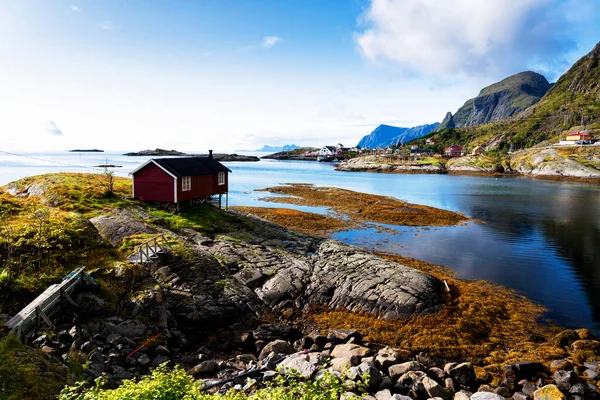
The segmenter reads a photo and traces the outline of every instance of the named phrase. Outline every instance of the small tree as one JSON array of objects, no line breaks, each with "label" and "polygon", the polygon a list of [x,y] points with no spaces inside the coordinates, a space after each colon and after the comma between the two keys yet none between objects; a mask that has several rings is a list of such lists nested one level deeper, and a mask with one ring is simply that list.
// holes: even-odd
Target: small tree
[{"label": "small tree", "polygon": [[44,242],[46,238],[46,230],[50,215],[50,212],[48,208],[43,208],[35,211],[32,215],[36,230],[35,235],[35,239],[37,250],[38,266],[41,270],[43,247],[44,249]]},{"label": "small tree", "polygon": [[106,187],[108,191],[108,192],[112,193],[113,191],[114,177],[114,172],[109,170],[106,166],[104,169],[103,175],[106,181]]}]

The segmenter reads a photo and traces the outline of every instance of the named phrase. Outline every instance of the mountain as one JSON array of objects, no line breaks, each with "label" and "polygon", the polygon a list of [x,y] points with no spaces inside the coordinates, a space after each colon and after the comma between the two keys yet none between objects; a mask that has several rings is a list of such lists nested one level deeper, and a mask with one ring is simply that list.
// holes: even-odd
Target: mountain
[{"label": "mountain", "polygon": [[[456,143],[470,147],[481,145],[489,148],[497,148],[501,151],[507,151],[511,148],[516,149],[532,147],[538,144],[547,144],[554,143],[563,138],[566,132],[587,129],[597,136],[600,130],[600,42],[590,52],[579,60],[564,74],[557,81],[538,102],[512,117],[477,126],[459,127],[458,112],[452,117],[457,127],[437,131],[427,136],[439,139],[441,145]],[[481,91],[485,95],[488,89],[497,85],[493,85]]]},{"label": "mountain", "polygon": [[[474,126],[507,118],[524,110],[539,101],[552,86],[543,75],[530,71],[516,74],[482,89],[478,96],[468,100],[453,116],[450,112],[437,130],[455,127]],[[446,120],[453,121],[454,125],[450,124],[444,124]]]},{"label": "mountain", "polygon": [[368,135],[363,137],[358,144],[361,148],[369,148],[386,147],[390,145],[394,145],[399,142],[406,143],[414,139],[416,139],[426,135],[435,129],[440,124],[436,122],[437,123],[423,125],[410,128],[402,127],[396,127],[382,124],[380,125]]},{"label": "mountain", "polygon": [[235,151],[242,152],[272,152],[270,153],[285,151],[291,151],[299,148],[301,147],[294,144],[287,145],[287,144],[283,146],[277,146],[263,145],[263,147],[259,149],[253,150],[237,150]]}]

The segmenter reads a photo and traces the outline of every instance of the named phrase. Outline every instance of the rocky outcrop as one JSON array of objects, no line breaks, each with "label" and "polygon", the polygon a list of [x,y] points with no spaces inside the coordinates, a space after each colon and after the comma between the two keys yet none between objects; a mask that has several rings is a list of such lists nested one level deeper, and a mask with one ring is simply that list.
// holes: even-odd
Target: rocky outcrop
[{"label": "rocky outcrop", "polygon": [[600,147],[596,146],[592,146],[586,149],[555,148],[537,149],[526,150],[515,154],[511,160],[511,165],[514,170],[522,175],[545,177],[568,177],[584,179],[600,179]]},{"label": "rocky outcrop", "polygon": [[486,173],[492,174],[495,173],[505,173],[512,172],[508,163],[505,164],[499,163],[493,159],[483,156],[466,156],[464,157],[457,157],[449,160],[446,164],[446,168],[448,172],[461,173],[471,173],[475,174]]},{"label": "rocky outcrop", "polygon": [[444,173],[445,169],[442,164],[434,164],[420,163],[417,161],[409,161],[397,160],[391,157],[372,155],[374,156],[366,156],[358,157],[348,160],[342,162],[334,167],[340,171],[358,171],[400,173]]},{"label": "rocky outcrop", "polygon": [[252,290],[259,302],[274,310],[320,306],[357,312],[365,312],[387,319],[392,319],[420,315],[435,311],[442,301],[440,281],[413,269],[380,258],[360,249],[329,240],[316,244],[314,254],[306,255],[248,244],[217,240],[208,241],[196,236],[197,249],[217,257],[234,272],[229,281],[237,288],[234,292],[241,292],[240,285]]},{"label": "rocky outcrop", "polygon": [[[186,258],[171,254],[150,269],[151,276],[160,286],[165,298],[164,304],[174,318],[190,326],[205,324],[220,325],[243,315],[263,314],[270,310],[287,315],[299,310],[320,306],[355,312],[363,312],[386,319],[392,319],[421,315],[435,311],[442,302],[440,281],[419,271],[382,259],[359,248],[348,246],[332,240],[321,241],[311,236],[289,233],[284,236],[269,223],[256,220],[256,232],[244,241],[223,237],[207,237],[193,230],[184,230],[178,234],[166,230],[162,232],[178,238],[193,255]],[[134,218],[135,211],[115,211],[114,214],[95,217],[92,221],[105,239],[117,245],[129,234],[146,233],[148,229],[142,220]],[[150,290],[135,296],[138,308],[156,308],[153,314],[160,315],[160,305],[152,305]]]},{"label": "rocky outcrop", "polygon": [[306,292],[306,302],[310,305],[326,305],[330,308],[369,313],[385,319],[394,319],[426,314],[435,311],[441,302],[441,281],[415,270],[390,261],[381,259],[361,250],[326,239],[319,247],[314,257],[315,261],[309,286]]},{"label": "rocky outcrop", "polygon": [[451,112],[447,112],[446,116],[444,118],[440,124],[435,130],[437,132],[445,129],[454,128],[456,127],[453,114]]}]

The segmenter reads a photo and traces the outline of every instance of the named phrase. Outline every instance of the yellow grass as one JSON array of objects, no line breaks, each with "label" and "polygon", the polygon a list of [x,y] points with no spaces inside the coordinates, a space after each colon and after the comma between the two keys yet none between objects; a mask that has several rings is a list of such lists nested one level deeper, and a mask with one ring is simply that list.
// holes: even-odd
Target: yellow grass
[{"label": "yellow grass", "polygon": [[394,198],[329,187],[319,187],[303,184],[292,184],[292,185],[272,187],[263,190],[274,193],[287,195],[291,197],[266,197],[267,201],[308,206],[315,206],[330,207],[335,211],[347,215],[352,221],[366,221],[409,226],[449,226],[458,224],[466,221],[467,217],[462,214],[454,212],[421,205],[411,204]]}]

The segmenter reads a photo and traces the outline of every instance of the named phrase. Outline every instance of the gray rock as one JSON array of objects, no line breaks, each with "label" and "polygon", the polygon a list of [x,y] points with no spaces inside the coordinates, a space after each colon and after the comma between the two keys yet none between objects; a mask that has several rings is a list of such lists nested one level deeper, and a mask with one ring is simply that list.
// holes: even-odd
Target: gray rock
[{"label": "gray rock", "polygon": [[110,372],[114,379],[121,380],[130,379],[134,376],[129,372],[127,371],[122,367],[117,365],[113,365]]},{"label": "gray rock", "polygon": [[482,392],[495,393],[495,389],[489,385],[485,384],[479,385],[478,392]]},{"label": "gray rock", "polygon": [[515,392],[512,397],[513,400],[530,400],[531,398],[531,397],[522,392]]},{"label": "gray rock", "polygon": [[206,360],[197,365],[191,369],[186,372],[190,375],[194,375],[213,373],[217,372],[219,370],[219,366],[217,362],[213,360]]},{"label": "gray rock", "polygon": [[82,292],[77,294],[75,300],[81,310],[88,315],[93,315],[98,313],[104,309],[106,305],[106,301],[90,292]]},{"label": "gray rock", "polygon": [[376,356],[375,361],[378,366],[384,370],[387,370],[390,366],[398,363],[401,359],[401,355],[397,351],[390,347],[386,346],[378,351]]},{"label": "gray rock", "polygon": [[564,371],[560,370],[555,372],[553,376],[557,386],[561,391],[568,392],[574,384],[578,382],[578,375],[573,371]]},{"label": "gray rock", "polygon": [[355,367],[350,368],[347,375],[350,380],[356,381],[360,379],[364,376],[366,377],[365,384],[370,388],[376,387],[380,384],[381,380],[381,374],[379,370],[374,367],[369,365],[365,363],[361,363],[361,364]]},{"label": "gray rock", "polygon": [[598,371],[599,369],[599,363],[597,362],[584,362],[584,366],[588,369],[595,371]]},{"label": "gray rock", "polygon": [[476,376],[474,368],[471,363],[466,362],[450,367],[447,372],[449,376],[453,378],[453,380],[462,386],[466,388],[472,386],[476,380]]},{"label": "gray rock", "polygon": [[472,394],[469,392],[462,390],[460,390],[454,394],[453,400],[468,400],[471,398]]},{"label": "gray rock", "polygon": [[279,364],[280,368],[284,371],[291,370],[303,377],[303,378],[310,379],[317,369],[317,366],[311,363],[309,355],[294,355],[287,358]]},{"label": "gray rock", "polygon": [[331,356],[335,358],[342,357],[346,357],[355,355],[361,357],[361,358],[367,356],[373,352],[369,348],[365,347],[355,344],[351,343],[336,345],[331,354]]},{"label": "gray rock", "polygon": [[505,398],[495,393],[491,392],[477,392],[472,395],[470,399],[473,400],[505,400]]},{"label": "gray rock", "polygon": [[531,397],[533,397],[534,392],[539,388],[534,384],[531,382],[526,382],[522,387],[522,392]]},{"label": "gray rock", "polygon": [[364,357],[361,359],[361,363],[364,363],[370,365],[368,366],[376,367],[375,358],[372,356],[368,357]]},{"label": "gray rock", "polygon": [[414,400],[411,397],[399,394],[394,394],[391,396],[391,400]]},{"label": "gray rock", "polygon": [[595,380],[598,379],[599,374],[600,376],[599,372],[591,369],[586,369],[584,372],[585,376],[589,379],[591,380]]},{"label": "gray rock", "polygon": [[427,370],[427,374],[433,378],[439,381],[443,381],[446,377],[446,373],[441,369],[436,367],[432,367]]},{"label": "gray rock", "polygon": [[168,349],[168,348],[162,345],[160,345],[155,348],[155,351],[159,354],[163,356],[169,357],[171,353]]},{"label": "gray rock", "polygon": [[425,371],[425,366],[420,363],[416,361],[410,361],[405,363],[397,364],[393,365],[388,368],[389,374],[391,378],[396,378],[410,371]]},{"label": "gray rock", "polygon": [[114,327],[114,331],[119,334],[128,338],[141,338],[147,330],[147,326],[141,322],[137,320],[126,320],[119,324]]},{"label": "gray rock", "polygon": [[390,400],[392,396],[390,390],[386,389],[378,391],[375,395],[375,398],[378,400]]},{"label": "gray rock", "polygon": [[108,335],[106,339],[106,343],[110,344],[114,346],[118,345],[118,344],[122,343],[123,339],[123,338],[120,334],[114,333],[109,335]]},{"label": "gray rock", "polygon": [[272,352],[280,354],[291,354],[295,352],[293,348],[287,341],[283,340],[276,340],[267,344],[261,351],[259,355],[259,360],[263,360]]},{"label": "gray rock", "polygon": [[140,366],[144,367],[150,364],[151,362],[151,360],[149,356],[145,354],[141,354],[137,359],[137,363],[138,362]]},{"label": "gray rock", "polygon": [[555,360],[550,364],[550,368],[553,370],[558,369],[565,370],[569,370],[573,368],[572,364],[569,360],[565,359],[557,359],[559,360]]},{"label": "gray rock", "polygon": [[426,391],[430,397],[438,397],[447,400],[453,399],[453,394],[448,388],[444,388],[431,378],[427,376],[424,376],[421,381]]},{"label": "gray rock", "polygon": [[435,278],[399,264],[373,256],[366,251],[351,247],[332,240],[325,240],[319,246],[311,277],[311,281],[306,291],[309,305],[325,305],[333,309],[341,308],[354,312],[364,312],[387,319],[395,319],[426,314],[435,311],[442,302],[442,283]]},{"label": "gray rock", "polygon": [[360,357],[355,355],[350,356],[335,358],[331,360],[331,369],[335,371],[342,372],[349,369],[354,366],[358,365],[360,362]]},{"label": "gray rock", "polygon": [[354,330],[350,330],[330,328],[327,337],[328,340],[338,343],[342,343],[346,342],[352,338],[355,339],[354,343],[360,343],[362,340],[362,335],[358,331]]},{"label": "gray rock", "polygon": [[409,371],[398,378],[395,387],[400,391],[405,391],[410,389],[414,384],[419,382],[425,375],[425,373],[421,371]]},{"label": "gray rock", "polygon": [[495,389],[495,393],[505,398],[510,398],[511,396],[511,392],[509,388],[505,386],[499,386]]}]

